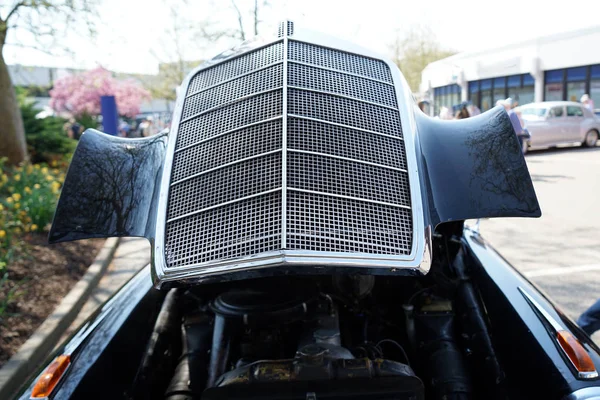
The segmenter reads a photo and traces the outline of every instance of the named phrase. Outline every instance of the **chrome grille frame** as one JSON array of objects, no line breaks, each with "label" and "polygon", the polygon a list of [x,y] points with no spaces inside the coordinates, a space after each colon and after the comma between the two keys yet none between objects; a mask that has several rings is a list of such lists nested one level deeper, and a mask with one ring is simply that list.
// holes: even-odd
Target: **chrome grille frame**
[{"label": "chrome grille frame", "polygon": [[[244,43],[236,49],[218,56],[191,72],[183,83],[181,93],[178,97],[172,122],[158,206],[158,215],[155,239],[153,245],[154,282],[157,288],[181,280],[201,282],[223,274],[243,273],[265,268],[285,265],[296,266],[308,270],[313,267],[369,268],[376,274],[425,274],[429,271],[431,259],[431,232],[429,227],[425,228],[423,208],[415,151],[416,125],[412,114],[416,106],[406,82],[393,63],[377,54],[340,40],[294,27],[293,37],[274,38],[270,40],[259,39]],[[406,168],[386,167],[407,172],[410,185],[410,207],[406,208],[411,212],[413,233],[411,250],[409,255],[312,251],[286,249],[287,239],[287,173],[288,153],[287,132],[288,119],[295,117],[287,112],[288,87],[292,90],[298,90],[288,84],[288,67],[292,63],[302,66],[302,62],[288,60],[289,41],[322,47],[383,61],[389,69],[400,115],[400,127],[403,137],[406,156]],[[165,245],[168,199],[178,131],[183,120],[183,108],[192,80],[198,73],[219,63],[279,43],[283,44],[283,115],[269,120],[280,120],[283,128],[281,159],[282,170],[281,195],[281,222],[282,226],[281,237],[282,249],[248,256],[173,267],[167,267]],[[258,70],[249,70],[244,75],[255,74]],[[278,63],[270,63],[259,70],[271,67]],[[348,75],[362,78],[350,71]],[[380,78],[371,78],[376,82]],[[196,94],[197,89],[189,94]]]}]

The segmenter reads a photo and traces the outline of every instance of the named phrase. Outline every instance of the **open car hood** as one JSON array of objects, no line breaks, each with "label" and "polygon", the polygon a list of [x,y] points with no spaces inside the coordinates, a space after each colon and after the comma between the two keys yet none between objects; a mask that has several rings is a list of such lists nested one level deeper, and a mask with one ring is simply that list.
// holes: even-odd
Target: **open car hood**
[{"label": "open car hood", "polygon": [[291,23],[284,23],[276,37],[254,39],[212,59],[192,72],[182,85],[169,134],[140,139],[122,139],[88,129],[82,136],[66,178],[49,239],[51,243],[92,237],[141,236],[152,241],[154,281],[157,287],[289,273],[330,273],[334,271],[395,275],[428,273],[431,262],[431,233],[439,223],[476,218],[505,217],[537,217],[541,214],[529,173],[507,113],[501,106],[464,121],[443,121],[427,117],[417,108],[404,78],[395,65],[370,51],[320,34],[295,29]]}]

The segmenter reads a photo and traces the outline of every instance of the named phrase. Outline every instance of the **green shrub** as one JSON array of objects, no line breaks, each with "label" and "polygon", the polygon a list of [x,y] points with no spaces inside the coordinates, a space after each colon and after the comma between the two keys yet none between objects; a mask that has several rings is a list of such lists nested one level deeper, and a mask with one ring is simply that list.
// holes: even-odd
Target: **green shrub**
[{"label": "green shrub", "polygon": [[[64,178],[64,169],[54,168],[38,164],[33,165],[27,164],[15,167],[5,166],[5,159],[0,159],[0,169],[2,173],[0,177],[0,276],[2,276],[2,266],[6,266],[11,259],[12,249],[20,245],[22,233],[33,232],[47,230],[51,222]],[[58,166],[57,162],[52,163]]]},{"label": "green shrub", "polygon": [[28,101],[21,95],[19,98],[20,108],[25,130],[29,154],[32,162],[37,163],[44,162],[48,163],[64,155],[72,153],[76,146],[76,141],[67,137],[64,127],[66,122],[63,118],[52,116],[44,118],[35,118],[42,111],[36,107],[35,103]]}]

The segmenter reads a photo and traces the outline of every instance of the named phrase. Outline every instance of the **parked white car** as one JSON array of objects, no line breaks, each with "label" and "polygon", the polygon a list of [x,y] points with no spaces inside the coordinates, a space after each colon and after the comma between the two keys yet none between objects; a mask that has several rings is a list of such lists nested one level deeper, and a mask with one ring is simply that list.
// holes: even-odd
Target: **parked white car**
[{"label": "parked white car", "polygon": [[600,119],[596,115],[579,103],[564,101],[531,103],[520,107],[516,110],[520,115],[525,127],[529,130],[531,137],[529,144],[529,149],[547,148],[562,145],[580,145],[590,147],[596,146],[600,133]]}]

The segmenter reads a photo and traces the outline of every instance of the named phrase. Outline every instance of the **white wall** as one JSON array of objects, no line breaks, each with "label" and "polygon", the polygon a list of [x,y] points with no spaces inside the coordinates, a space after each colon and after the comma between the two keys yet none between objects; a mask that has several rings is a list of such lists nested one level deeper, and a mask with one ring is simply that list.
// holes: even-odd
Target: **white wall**
[{"label": "white wall", "polygon": [[[423,70],[420,91],[433,93],[430,89],[456,83],[460,84],[459,79],[462,73],[466,82],[489,78],[528,73],[532,75],[536,81],[536,101],[541,101],[543,96],[543,71],[548,70],[595,64],[600,64],[600,26],[582,30],[554,35],[493,49],[477,52],[461,53],[430,64]],[[467,98],[463,92],[463,98]]]}]

